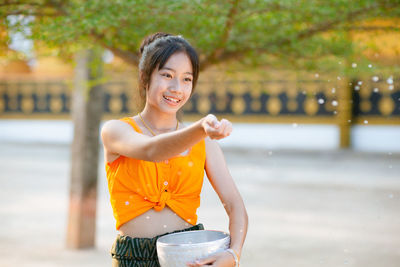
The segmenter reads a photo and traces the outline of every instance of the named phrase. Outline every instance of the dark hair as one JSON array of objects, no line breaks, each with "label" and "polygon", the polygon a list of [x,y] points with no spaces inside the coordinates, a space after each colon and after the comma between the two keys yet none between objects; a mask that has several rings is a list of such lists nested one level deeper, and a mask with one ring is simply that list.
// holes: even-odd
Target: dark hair
[{"label": "dark hair", "polygon": [[142,42],[140,46],[140,55],[141,57],[139,67],[139,93],[144,101],[146,94],[146,89],[149,85],[151,75],[156,67],[159,69],[163,68],[168,59],[175,53],[184,51],[191,61],[193,74],[192,87],[192,94],[197,82],[199,71],[199,61],[198,56],[195,50],[183,37],[161,32],[157,32],[146,37]]}]

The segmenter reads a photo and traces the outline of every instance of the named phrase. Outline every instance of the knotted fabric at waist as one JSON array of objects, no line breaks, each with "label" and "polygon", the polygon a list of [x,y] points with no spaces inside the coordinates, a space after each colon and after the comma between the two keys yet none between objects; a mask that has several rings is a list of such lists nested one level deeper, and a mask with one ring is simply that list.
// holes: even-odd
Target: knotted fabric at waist
[{"label": "knotted fabric at waist", "polygon": [[165,206],[167,202],[171,199],[171,193],[165,190],[165,191],[162,192],[161,195],[157,196],[152,196],[147,198],[148,200],[149,201],[155,203],[154,209],[157,211],[161,211]]}]

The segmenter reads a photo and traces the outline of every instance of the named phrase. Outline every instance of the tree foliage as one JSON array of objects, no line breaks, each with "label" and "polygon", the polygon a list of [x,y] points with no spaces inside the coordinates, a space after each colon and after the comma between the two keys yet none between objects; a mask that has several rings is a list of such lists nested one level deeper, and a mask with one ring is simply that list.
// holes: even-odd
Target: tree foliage
[{"label": "tree foliage", "polygon": [[[201,65],[203,69],[214,63],[233,59],[252,64],[267,64],[272,62],[296,66],[302,62],[313,62],[328,57],[345,57],[359,53],[346,34],[360,21],[380,17],[398,17],[400,13],[400,0],[274,0],[233,0],[227,1],[193,0],[116,0],[112,1],[104,0],[0,0],[0,15],[9,30],[21,31],[21,23],[11,23],[3,18],[12,15],[24,15],[18,18],[34,17],[28,23],[31,30],[29,38],[44,42],[49,46],[56,47],[65,54],[65,49],[71,50],[81,47],[88,47],[98,43],[131,64],[138,64],[138,48],[143,37],[150,33],[161,31],[184,35],[198,50],[201,58]],[[387,28],[392,31],[399,29]]]}]

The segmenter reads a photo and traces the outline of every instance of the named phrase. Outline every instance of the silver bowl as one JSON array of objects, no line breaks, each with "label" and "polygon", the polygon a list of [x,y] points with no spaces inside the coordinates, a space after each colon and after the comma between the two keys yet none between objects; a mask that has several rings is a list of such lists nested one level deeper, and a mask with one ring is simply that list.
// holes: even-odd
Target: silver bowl
[{"label": "silver bowl", "polygon": [[157,240],[157,251],[158,257],[161,267],[186,267],[186,263],[195,261],[197,259],[201,259],[229,248],[230,240],[229,234],[221,231],[211,230],[196,230],[190,231],[169,234],[161,237]]}]

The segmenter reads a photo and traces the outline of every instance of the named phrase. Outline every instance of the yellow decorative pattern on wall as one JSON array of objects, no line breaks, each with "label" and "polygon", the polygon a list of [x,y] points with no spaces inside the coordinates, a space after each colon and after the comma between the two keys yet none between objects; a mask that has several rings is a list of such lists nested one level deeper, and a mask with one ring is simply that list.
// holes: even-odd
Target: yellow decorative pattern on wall
[{"label": "yellow decorative pattern on wall", "polygon": [[[226,116],[234,116],[240,120],[247,121],[247,118],[255,118],[259,121],[277,121],[281,118],[294,121],[300,119],[304,121],[310,120],[325,123],[336,123],[340,116],[342,104],[351,101],[353,121],[357,121],[358,117],[366,118],[373,117],[378,123],[380,117],[382,122],[387,122],[389,118],[391,123],[400,124],[400,90],[398,80],[392,78],[372,77],[367,80],[359,81],[329,83],[319,80],[311,80],[287,81],[283,80],[247,81],[199,81],[198,86],[192,97],[184,107],[184,113],[189,116],[200,116],[210,113]],[[69,116],[71,105],[71,92],[70,87],[66,81],[31,82],[5,81],[0,81],[0,117],[5,118],[9,117],[32,118],[39,115],[49,118],[56,118],[62,116]],[[104,99],[102,104],[104,108],[104,114],[117,117],[137,112],[139,100],[138,94],[134,91],[135,85],[133,81],[109,81],[104,86]],[[343,90],[351,90],[351,99],[343,99]]]}]

